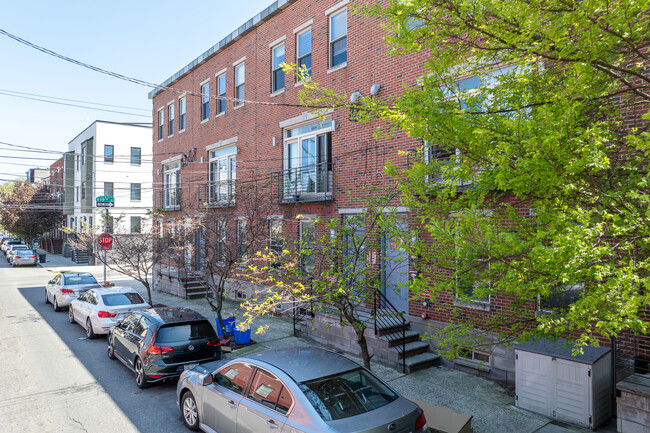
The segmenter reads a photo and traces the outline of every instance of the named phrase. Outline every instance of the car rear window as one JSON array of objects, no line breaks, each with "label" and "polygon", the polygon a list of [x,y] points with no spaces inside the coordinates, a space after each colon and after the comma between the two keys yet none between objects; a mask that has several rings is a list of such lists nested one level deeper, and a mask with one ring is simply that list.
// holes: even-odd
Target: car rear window
[{"label": "car rear window", "polygon": [[66,285],[89,284],[96,284],[97,280],[91,275],[80,275],[76,276],[64,276],[64,280]]},{"label": "car rear window", "polygon": [[216,334],[211,324],[207,321],[200,321],[196,322],[172,324],[163,326],[158,330],[158,334],[156,340],[157,343],[161,343],[183,341],[192,339],[205,338],[213,339],[216,338]]},{"label": "car rear window", "polygon": [[355,370],[302,383],[298,385],[311,404],[325,421],[337,420],[365,413],[380,408],[397,399],[397,395],[380,381],[365,370],[360,368]]},{"label": "car rear window", "polygon": [[116,306],[125,305],[140,304],[145,302],[141,296],[137,293],[118,293],[112,294],[102,295],[103,303],[107,306]]}]

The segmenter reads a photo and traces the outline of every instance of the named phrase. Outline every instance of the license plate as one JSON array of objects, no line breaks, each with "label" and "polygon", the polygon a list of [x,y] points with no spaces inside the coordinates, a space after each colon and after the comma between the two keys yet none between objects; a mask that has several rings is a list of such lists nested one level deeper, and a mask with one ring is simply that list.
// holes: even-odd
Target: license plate
[{"label": "license plate", "polygon": [[184,366],[184,370],[188,370],[192,369],[200,364],[196,363],[191,363],[189,364],[185,364]]}]

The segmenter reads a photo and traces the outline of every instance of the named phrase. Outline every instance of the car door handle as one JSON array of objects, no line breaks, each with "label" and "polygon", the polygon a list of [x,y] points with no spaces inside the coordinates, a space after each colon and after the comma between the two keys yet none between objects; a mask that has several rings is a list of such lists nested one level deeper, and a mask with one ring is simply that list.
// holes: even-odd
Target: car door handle
[{"label": "car door handle", "polygon": [[232,400],[231,399],[228,403],[230,407],[234,409],[237,408],[237,404]]},{"label": "car door handle", "polygon": [[267,419],[267,425],[272,429],[278,429],[279,427],[273,419],[269,419],[268,421]]}]

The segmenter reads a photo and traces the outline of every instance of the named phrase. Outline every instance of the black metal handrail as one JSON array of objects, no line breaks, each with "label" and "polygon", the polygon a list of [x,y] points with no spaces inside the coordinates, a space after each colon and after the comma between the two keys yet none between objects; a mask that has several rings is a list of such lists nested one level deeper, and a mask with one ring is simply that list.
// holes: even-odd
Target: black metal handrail
[{"label": "black metal handrail", "polygon": [[298,323],[302,322],[303,318],[307,316],[311,318],[315,317],[314,310],[314,306],[312,301],[302,303],[298,303],[294,301],[292,306],[293,310],[293,332],[296,337],[296,329]]},{"label": "black metal handrail", "polygon": [[163,190],[159,190],[154,192],[154,209],[161,209],[165,211],[176,210],[181,210],[181,190],[179,186],[171,190],[167,187],[163,188]]},{"label": "black metal handrail", "polygon": [[276,172],[271,174],[271,195],[276,202],[290,202],[324,200],[331,200],[333,188],[333,162],[326,162],[324,163],[314,164],[291,168]]},{"label": "black metal handrail", "polygon": [[404,316],[405,313],[398,310],[379,289],[373,289],[373,312],[375,336],[378,332],[378,326],[386,328],[394,328],[399,329],[396,336],[392,336],[395,334],[390,334],[384,335],[390,342],[399,342],[402,344],[394,346],[401,355],[403,371],[406,374],[406,320]]},{"label": "black metal handrail", "polygon": [[231,180],[229,181],[216,181],[200,184],[198,188],[198,200],[200,205],[206,205],[209,207],[223,207],[235,205],[236,185],[236,180]]}]

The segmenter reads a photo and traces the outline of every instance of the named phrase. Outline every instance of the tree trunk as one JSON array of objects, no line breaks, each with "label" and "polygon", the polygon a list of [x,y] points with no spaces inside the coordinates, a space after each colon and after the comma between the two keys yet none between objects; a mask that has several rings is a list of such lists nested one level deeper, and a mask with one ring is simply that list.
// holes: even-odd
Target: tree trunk
[{"label": "tree trunk", "polygon": [[147,291],[148,301],[149,305],[153,306],[152,296],[150,284],[149,284],[148,280],[144,280],[146,281],[143,281],[143,285],[144,285]]},{"label": "tree trunk", "polygon": [[358,327],[353,324],[354,329],[357,336],[357,342],[361,351],[361,355],[365,369],[371,370],[370,361],[371,358],[368,351],[367,341],[365,335],[365,330],[368,329],[364,326],[362,327]]}]

